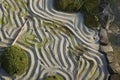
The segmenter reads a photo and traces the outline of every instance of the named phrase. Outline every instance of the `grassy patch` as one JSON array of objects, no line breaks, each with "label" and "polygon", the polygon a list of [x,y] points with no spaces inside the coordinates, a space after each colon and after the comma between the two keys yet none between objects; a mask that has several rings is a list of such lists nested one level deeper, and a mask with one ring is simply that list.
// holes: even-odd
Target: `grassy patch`
[{"label": "grassy patch", "polygon": [[10,10],[11,6],[6,2],[4,1],[2,4],[5,9]]},{"label": "grassy patch", "polygon": [[0,26],[3,22],[2,18],[1,17],[0,20]]},{"label": "grassy patch", "polygon": [[75,45],[74,38],[74,33],[68,28],[62,24],[59,24],[55,22],[50,21],[52,22],[48,21],[50,22],[46,21],[43,21],[42,26],[44,29],[45,27],[50,29],[50,33],[54,35],[62,33],[64,35],[69,37],[71,41],[73,46]]}]

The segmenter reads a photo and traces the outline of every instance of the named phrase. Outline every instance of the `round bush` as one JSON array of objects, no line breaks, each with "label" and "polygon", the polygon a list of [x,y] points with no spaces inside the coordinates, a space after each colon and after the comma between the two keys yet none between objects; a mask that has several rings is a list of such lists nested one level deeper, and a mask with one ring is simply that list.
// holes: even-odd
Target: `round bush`
[{"label": "round bush", "polygon": [[58,11],[67,12],[68,13],[72,13],[79,12],[79,11],[83,13],[84,15],[85,25],[92,28],[92,27],[96,27],[100,26],[99,19],[97,15],[99,13],[100,1],[101,0],[54,0],[54,8]]},{"label": "round bush", "polygon": [[45,80],[64,80],[62,76],[58,75],[53,75],[46,77]]},{"label": "round bush", "polygon": [[59,11],[62,11],[70,13],[77,12],[79,11],[82,5],[80,2],[81,1],[75,0],[77,1],[73,0],[54,0],[54,8]]},{"label": "round bush", "polygon": [[2,67],[6,72],[12,76],[16,76],[20,75],[24,73],[28,66],[28,58],[26,52],[24,50],[17,46],[11,46],[6,48],[1,56],[1,59]]}]

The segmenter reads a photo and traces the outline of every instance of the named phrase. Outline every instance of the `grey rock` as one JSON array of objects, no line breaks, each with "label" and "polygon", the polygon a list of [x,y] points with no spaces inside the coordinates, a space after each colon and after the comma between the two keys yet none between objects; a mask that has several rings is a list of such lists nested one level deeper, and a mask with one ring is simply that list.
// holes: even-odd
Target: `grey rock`
[{"label": "grey rock", "polygon": [[120,74],[120,64],[119,66],[118,62],[112,62],[110,65],[112,69],[114,72],[115,73],[116,73]]},{"label": "grey rock", "polygon": [[110,76],[109,80],[120,80],[120,74],[114,74],[110,75]]},{"label": "grey rock", "polygon": [[110,26],[111,33],[118,33],[119,32],[119,28],[117,24],[114,24]]},{"label": "grey rock", "polygon": [[100,33],[100,43],[103,45],[107,45],[109,42],[108,35],[106,29],[101,28]]},{"label": "grey rock", "polygon": [[119,47],[120,45],[120,33],[119,35],[118,33],[116,42]]},{"label": "grey rock", "polygon": [[101,45],[100,47],[100,51],[104,53],[114,52],[113,51],[113,49],[110,44],[106,45]]},{"label": "grey rock", "polygon": [[111,8],[110,5],[105,5],[103,11],[99,14],[100,18],[100,22],[103,28],[107,29],[108,31],[109,29],[109,27],[114,20],[115,16],[114,16]]},{"label": "grey rock", "polygon": [[107,58],[109,63],[113,62],[115,59],[114,54],[113,56],[113,52],[108,52],[107,54]]}]

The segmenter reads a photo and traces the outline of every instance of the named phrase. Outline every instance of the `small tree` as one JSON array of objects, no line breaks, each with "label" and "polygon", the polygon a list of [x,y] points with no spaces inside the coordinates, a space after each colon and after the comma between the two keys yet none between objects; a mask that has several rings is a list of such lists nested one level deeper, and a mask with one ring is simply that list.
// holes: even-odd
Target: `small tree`
[{"label": "small tree", "polygon": [[16,76],[20,75],[24,73],[28,66],[28,58],[25,51],[19,47],[17,46],[11,46],[6,48],[1,56],[1,59],[2,67],[6,72],[12,76]]}]

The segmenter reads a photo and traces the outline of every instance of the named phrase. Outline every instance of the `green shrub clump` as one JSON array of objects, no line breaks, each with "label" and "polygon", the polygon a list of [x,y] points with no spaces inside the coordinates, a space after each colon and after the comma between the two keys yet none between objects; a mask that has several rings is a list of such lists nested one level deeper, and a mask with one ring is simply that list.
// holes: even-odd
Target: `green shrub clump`
[{"label": "green shrub clump", "polygon": [[78,12],[82,4],[81,5],[80,1],[75,0],[77,1],[74,0],[54,0],[54,5],[56,10],[61,11],[72,13],[73,12]]},{"label": "green shrub clump", "polygon": [[46,77],[45,80],[64,80],[62,76],[58,75],[53,75]]},{"label": "green shrub clump", "polygon": [[99,12],[100,0],[54,0],[54,8],[59,11],[70,13],[79,12],[79,11],[83,13],[84,15],[85,22],[86,26],[91,27],[96,27],[100,26],[99,20],[97,15]]},{"label": "green shrub clump", "polygon": [[16,76],[20,75],[24,73],[28,66],[28,57],[25,51],[19,47],[17,46],[12,46],[5,48],[5,49],[2,55],[1,56],[1,61],[2,65],[1,63],[3,69],[9,74],[12,76]]}]

